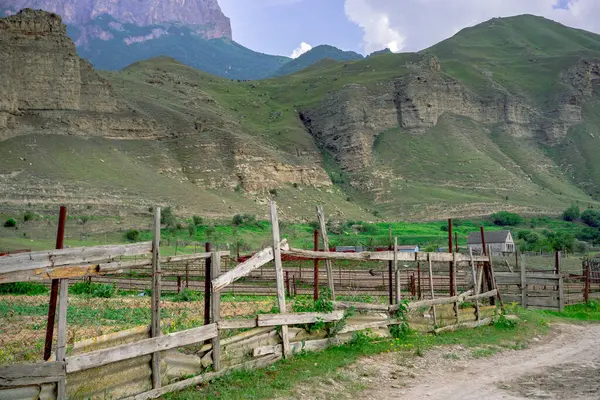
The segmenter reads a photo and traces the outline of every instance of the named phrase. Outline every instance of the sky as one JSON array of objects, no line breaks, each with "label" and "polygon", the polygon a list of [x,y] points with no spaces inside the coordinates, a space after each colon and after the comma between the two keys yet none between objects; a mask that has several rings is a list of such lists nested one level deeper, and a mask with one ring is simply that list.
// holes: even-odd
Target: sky
[{"label": "sky", "polygon": [[453,35],[463,28],[480,23],[495,17],[504,17],[522,14],[532,14],[542,16],[570,26],[600,33],[600,0],[218,0],[226,16],[231,18],[234,40],[247,47],[259,52],[296,57],[320,44],[327,44],[366,55],[388,47],[395,52],[418,51],[431,46]]}]

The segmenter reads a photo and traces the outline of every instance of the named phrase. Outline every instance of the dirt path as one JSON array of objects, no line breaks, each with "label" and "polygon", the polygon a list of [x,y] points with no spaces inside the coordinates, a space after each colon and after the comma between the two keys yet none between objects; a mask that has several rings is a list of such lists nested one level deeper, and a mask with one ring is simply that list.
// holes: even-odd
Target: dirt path
[{"label": "dirt path", "polygon": [[[600,325],[558,325],[552,338],[546,343],[534,345],[527,349],[500,353],[490,357],[482,358],[462,357],[456,348],[449,353],[447,349],[434,350],[412,365],[403,365],[396,360],[374,357],[365,362],[378,369],[369,386],[373,389],[367,389],[357,397],[368,399],[458,399],[462,400],[479,399],[600,399]],[[412,371],[407,374],[406,367]]]}]

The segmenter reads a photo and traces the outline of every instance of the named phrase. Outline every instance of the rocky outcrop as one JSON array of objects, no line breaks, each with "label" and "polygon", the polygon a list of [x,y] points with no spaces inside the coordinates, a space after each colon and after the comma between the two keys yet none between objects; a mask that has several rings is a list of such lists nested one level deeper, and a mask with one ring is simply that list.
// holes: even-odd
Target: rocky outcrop
[{"label": "rocky outcrop", "polygon": [[[178,23],[192,26],[196,32],[208,39],[225,37],[231,39],[232,35],[230,20],[222,13],[217,0],[146,0],[142,1],[136,0],[0,0],[0,9],[6,9],[15,12],[25,8],[41,9],[61,15],[66,23],[80,27],[84,27],[92,20],[102,15],[109,15],[121,23],[128,23],[140,26],[148,26],[169,23]],[[94,32],[87,32],[88,35]]]},{"label": "rocky outcrop", "polygon": [[476,121],[487,124],[503,123],[527,126],[535,119],[535,113],[530,107],[505,93],[496,93],[488,98],[481,98],[468,90],[459,82],[439,72],[440,66],[436,59],[432,58],[427,63],[428,68],[418,73],[413,73],[388,83],[377,92],[373,92],[365,87],[357,84],[347,85],[340,91],[330,95],[320,104],[319,108],[303,112],[300,118],[320,144],[335,155],[342,168],[350,172],[359,172],[372,165],[372,148],[376,136],[386,130],[399,127],[418,133],[423,133],[428,128],[435,126],[442,114],[449,113],[470,118]]},{"label": "rocky outcrop", "polygon": [[[0,140],[33,130],[53,128],[52,133],[74,133],[116,136],[128,135],[122,128],[122,123],[131,131],[137,131],[136,136],[154,136],[152,121],[139,117],[114,95],[109,83],[98,75],[88,62],[78,57],[73,43],[68,37],[59,15],[26,9],[11,17],[0,19],[0,80],[4,83],[0,87]],[[69,123],[69,120],[88,121],[80,125]],[[113,116],[120,123],[105,123]]]}]

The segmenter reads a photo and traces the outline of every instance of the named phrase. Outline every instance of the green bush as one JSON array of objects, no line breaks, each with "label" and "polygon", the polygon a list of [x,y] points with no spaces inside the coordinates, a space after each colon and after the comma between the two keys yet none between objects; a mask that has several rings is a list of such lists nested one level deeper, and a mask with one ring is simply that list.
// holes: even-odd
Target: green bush
[{"label": "green bush", "polygon": [[596,228],[600,227],[600,212],[593,210],[588,209],[581,213],[581,220],[586,224],[589,226]]},{"label": "green bush", "polygon": [[176,223],[176,218],[171,207],[165,207],[165,208],[161,210],[161,224],[168,226],[166,227],[171,227],[175,225]]},{"label": "green bush", "polygon": [[70,291],[72,294],[85,295],[89,295],[90,297],[105,298],[110,298],[114,297],[115,293],[115,286],[108,284],[96,284],[88,282],[79,282],[71,286]]},{"label": "green bush", "polygon": [[11,227],[16,227],[17,223],[15,219],[14,218],[10,218],[4,223],[4,227],[10,228]]},{"label": "green bush", "polygon": [[202,299],[203,298],[201,294],[193,291],[187,288],[183,290],[179,293],[177,293],[174,297],[173,295],[172,301],[177,302],[187,302],[198,301]]},{"label": "green bush", "polygon": [[580,210],[578,205],[574,203],[570,206],[570,207],[565,210],[562,215],[563,220],[568,221],[573,221],[577,220],[580,216]]},{"label": "green bush", "polygon": [[277,189],[273,188],[274,189],[270,189],[269,192],[272,196],[277,196]]},{"label": "green bush", "polygon": [[522,217],[517,214],[506,211],[502,211],[491,215],[491,219],[494,224],[500,226],[514,226],[520,224],[522,221]]},{"label": "green bush", "polygon": [[196,232],[196,226],[192,224],[189,224],[188,227],[188,232],[190,237],[194,236]]},{"label": "green bush", "polygon": [[36,219],[36,214],[31,211],[26,211],[23,216],[23,221],[25,222]]},{"label": "green bush", "polygon": [[0,294],[28,295],[40,295],[48,293],[48,288],[44,285],[40,283],[24,282],[16,282],[14,283],[10,283],[0,284]]},{"label": "green bush", "polygon": [[140,238],[140,232],[137,230],[133,229],[126,232],[126,236],[127,240],[134,242],[138,241]]},{"label": "green bush", "polygon": [[250,225],[258,225],[258,223],[255,215],[247,214],[239,215],[239,214],[234,216],[232,220],[232,224],[235,226]]},{"label": "green bush", "polygon": [[193,222],[193,225],[198,226],[202,226],[204,223],[204,221],[203,217],[199,216],[193,216],[192,218]]}]

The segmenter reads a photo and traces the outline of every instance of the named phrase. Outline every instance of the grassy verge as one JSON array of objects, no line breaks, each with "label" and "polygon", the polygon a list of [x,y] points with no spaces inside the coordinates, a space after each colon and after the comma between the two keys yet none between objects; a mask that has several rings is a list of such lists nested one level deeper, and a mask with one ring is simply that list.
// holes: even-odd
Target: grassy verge
[{"label": "grassy verge", "polygon": [[166,395],[164,399],[175,400],[200,399],[268,399],[286,395],[299,384],[315,377],[326,379],[340,376],[340,369],[349,366],[362,357],[388,352],[402,352],[411,356],[421,356],[428,349],[434,346],[459,344],[472,348],[474,357],[486,357],[504,349],[516,349],[525,348],[529,340],[537,336],[545,334],[549,331],[549,321],[560,317],[546,315],[540,312],[521,310],[515,310],[521,316],[521,322],[515,325],[500,321],[493,325],[480,328],[447,333],[439,336],[435,336],[413,333],[401,339],[370,340],[364,334],[358,334],[351,343],[316,353],[302,353],[289,360],[283,360],[270,367],[260,370],[238,371],[201,387]]}]

